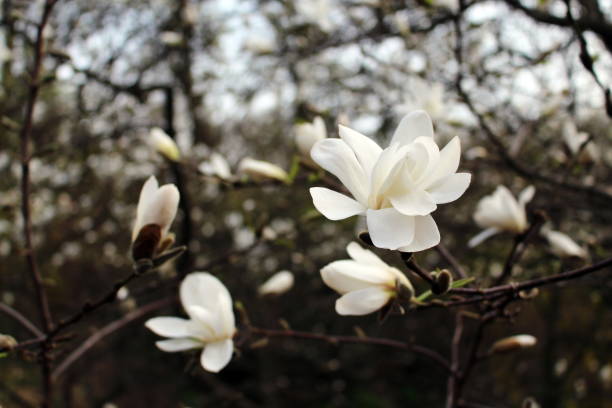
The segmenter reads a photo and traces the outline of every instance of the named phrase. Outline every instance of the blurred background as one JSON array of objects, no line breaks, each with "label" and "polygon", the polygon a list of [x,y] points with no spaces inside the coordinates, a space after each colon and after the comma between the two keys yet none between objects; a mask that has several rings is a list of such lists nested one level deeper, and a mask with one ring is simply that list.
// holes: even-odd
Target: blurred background
[{"label": "blurred background", "polygon": [[[445,244],[479,285],[487,286],[500,274],[514,239],[501,234],[472,249],[466,242],[481,230],[472,219],[477,202],[502,183],[516,195],[530,183],[538,190],[528,212],[544,211],[549,228],[562,231],[588,251],[588,259],[564,259],[555,254],[542,236],[534,239],[514,273],[517,281],[554,274],[609,256],[612,245],[612,135],[609,87],[612,80],[612,3],[604,0],[573,0],[570,16],[564,0],[394,0],[208,1],[185,0],[117,1],[59,0],[44,33],[41,94],[35,107],[31,169],[34,244],[55,319],[71,314],[131,272],[130,235],[140,188],[150,174],[181,189],[181,205],[172,230],[188,251],[175,262],[136,280],[120,293],[119,299],[78,324],[55,357],[58,364],[87,337],[128,316],[137,316],[106,335],[57,379],[55,398],[60,407],[349,407],[444,406],[447,374],[427,360],[405,352],[360,345],[339,346],[305,340],[238,338],[239,352],[219,375],[203,372],[195,354],[164,354],[154,347],[157,337],[142,326],[148,316],[183,314],[176,302],[148,314],[141,308],[176,293],[177,277],[204,268],[222,279],[255,326],[349,335],[358,332],[426,344],[447,357],[454,326],[454,310],[434,309],[389,318],[382,326],[375,317],[339,317],[332,308],[337,295],[322,283],[318,270],[331,261],[347,258],[345,247],[364,226],[357,218],[331,223],[315,211],[307,188],[321,184],[319,170],[296,165],[295,126],[321,115],[332,138],[341,122],[386,145],[403,114],[418,108],[426,109],[434,121],[438,146],[459,135],[462,146],[461,170],[472,173],[472,185],[459,201],[439,208],[434,215]],[[560,286],[543,288],[536,298],[516,305],[522,309],[514,318],[497,322],[485,333],[484,346],[511,334],[528,333],[538,338],[535,348],[491,359],[478,366],[466,387],[466,396],[486,407],[517,407],[530,395],[544,407],[612,407],[612,288],[609,269]],[[0,33],[0,300],[38,323],[36,303],[23,256],[19,140],[37,25],[44,5],[41,1],[3,0]],[[0,406],[35,407],[39,397],[39,369],[34,352],[0,355]],[[249,156],[294,170],[294,183],[229,183],[204,173],[214,153],[224,155],[234,174],[241,158]],[[292,270],[296,282],[290,292],[274,297],[259,297],[256,288],[276,271]],[[150,130],[159,126],[175,139],[182,154],[179,163],[169,161],[150,145]],[[0,332],[26,341],[31,335],[6,315],[0,313]],[[447,266],[435,250],[418,253],[418,263],[429,269]],[[389,263],[403,270],[398,254],[376,250]],[[419,293],[428,287],[412,279]]]}]

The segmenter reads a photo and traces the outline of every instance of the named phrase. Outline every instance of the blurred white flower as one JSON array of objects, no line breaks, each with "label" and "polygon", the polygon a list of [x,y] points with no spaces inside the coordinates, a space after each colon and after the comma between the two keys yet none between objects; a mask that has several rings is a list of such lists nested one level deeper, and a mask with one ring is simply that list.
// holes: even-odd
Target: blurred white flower
[{"label": "blurred white flower", "polygon": [[163,351],[170,352],[175,352],[199,348],[204,348],[200,360],[202,366],[205,370],[217,373],[228,364],[233,352],[233,337],[236,331],[231,297],[227,289],[216,277],[204,272],[196,272],[187,276],[180,285],[180,298],[183,308],[190,318],[186,319],[175,317],[159,317],[148,320],[144,325],[156,334],[170,338],[166,340],[157,341],[156,346]]},{"label": "blurred white flower", "polygon": [[150,145],[158,152],[163,155],[170,160],[175,161],[180,161],[180,152],[178,147],[175,142],[165,131],[158,127],[155,127],[150,130],[149,139]]},{"label": "blurred white flower", "polygon": [[329,17],[330,16],[331,8],[330,0],[301,0],[294,3],[297,11],[307,19],[308,21],[318,25],[322,31],[329,32],[333,30],[333,26]]},{"label": "blurred white flower", "polygon": [[216,152],[210,153],[210,155],[208,160],[200,164],[198,168],[202,173],[211,176],[215,176],[225,180],[230,179],[232,176],[230,167],[227,161],[224,156]]},{"label": "blurred white flower", "polygon": [[145,183],[142,188],[139,198],[137,209],[136,218],[132,233],[132,253],[135,260],[143,258],[151,258],[160,250],[172,244],[173,238],[169,232],[170,227],[176,215],[177,210],[180,197],[179,191],[174,184],[167,184],[159,187],[157,179],[152,175]]},{"label": "blurred white flower", "polygon": [[414,111],[403,118],[394,134],[389,147],[384,150],[369,138],[347,127],[339,126],[340,139],[329,138],[317,142],[311,151],[311,157],[319,166],[338,177],[355,199],[326,188],[315,187],[310,189],[314,205],[329,220],[338,220],[365,213],[370,238],[377,247],[414,253],[438,245],[440,237],[436,224],[430,214],[441,204],[451,202],[459,198],[469,186],[471,175],[467,173],[456,173],[459,164],[461,148],[459,138],[455,137],[440,151],[433,138],[433,126],[430,118],[425,111]]},{"label": "blurred white flower", "polygon": [[412,111],[420,109],[424,110],[432,117],[434,121],[439,120],[443,120],[447,110],[444,103],[444,84],[435,82],[429,83],[419,78],[413,78],[410,83],[410,87],[404,97],[404,104],[398,106],[396,110],[402,115]]},{"label": "blurred white flower", "polygon": [[578,159],[580,163],[585,163],[596,162],[599,160],[600,156],[596,146],[591,140],[590,142],[588,133],[578,131],[575,123],[572,120],[568,119],[563,123],[562,133],[563,139],[572,156],[579,154]]},{"label": "blurred white flower", "polygon": [[327,133],[325,123],[321,117],[317,116],[311,124],[310,122],[298,124],[294,126],[295,142],[301,154],[310,159],[310,152],[314,144],[318,141],[327,138]]},{"label": "blurred white flower", "polygon": [[494,343],[491,348],[492,353],[506,352],[518,349],[530,348],[537,344],[537,338],[531,335],[521,334],[523,335],[516,335],[499,340]]},{"label": "blurred white flower", "polygon": [[398,295],[398,290],[407,290],[413,296],[414,290],[410,282],[402,272],[395,268],[388,265],[372,252],[361,247],[356,242],[351,242],[347,247],[347,252],[352,259],[335,261],[322,268],[320,272],[325,284],[342,295],[336,302],[335,308],[337,313],[341,315],[363,315],[371,313],[381,308]]},{"label": "blurred white flower", "polygon": [[276,40],[271,37],[263,37],[260,35],[250,35],[247,39],[244,44],[244,48],[249,51],[255,54],[261,55],[265,55],[273,53],[277,48]]},{"label": "blurred white flower", "polygon": [[290,290],[294,283],[294,278],[293,274],[289,271],[281,271],[275,274],[271,277],[263,284],[259,287],[258,291],[260,295],[279,295],[284,293]]},{"label": "blurred white flower", "polygon": [[183,38],[182,34],[174,31],[164,31],[160,33],[160,40],[165,44],[173,47],[181,45],[183,42]]},{"label": "blurred white flower", "polygon": [[446,8],[453,12],[455,12],[459,10],[459,0],[433,0],[431,4],[436,7],[441,7]]},{"label": "blurred white flower", "polygon": [[288,179],[288,175],[285,170],[274,164],[264,161],[252,159],[253,158],[247,157],[242,159],[238,166],[238,172],[245,174],[257,181],[260,181],[266,179],[274,179],[286,182]]},{"label": "blurred white flower", "polygon": [[547,230],[543,230],[542,233],[548,241],[554,254],[562,258],[569,257],[575,257],[585,259],[588,257],[586,250],[580,246],[567,235],[559,231]]},{"label": "blurred white flower", "polygon": [[505,186],[501,185],[496,188],[494,193],[484,197],[478,202],[474,217],[475,222],[481,227],[487,228],[471,239],[468,244],[471,248],[478,245],[488,238],[502,231],[507,231],[519,234],[524,232],[528,227],[525,205],[533,198],[536,189],[532,186],[529,186],[520,193],[518,202]]}]

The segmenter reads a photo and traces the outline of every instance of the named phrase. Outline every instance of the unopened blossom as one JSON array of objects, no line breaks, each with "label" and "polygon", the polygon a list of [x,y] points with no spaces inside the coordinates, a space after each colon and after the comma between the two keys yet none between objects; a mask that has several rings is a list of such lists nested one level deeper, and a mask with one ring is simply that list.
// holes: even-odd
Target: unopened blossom
[{"label": "unopened blossom", "polygon": [[148,320],[144,325],[155,333],[169,339],[156,342],[156,346],[163,351],[174,352],[200,348],[204,349],[200,358],[200,363],[205,370],[212,372],[218,372],[230,362],[233,351],[233,337],[236,331],[231,295],[220,280],[208,273],[196,272],[187,276],[180,285],[180,298],[184,311],[188,314],[188,319],[177,317],[159,317]]},{"label": "unopened blossom", "polygon": [[310,159],[310,153],[312,148],[315,143],[327,137],[327,133],[325,123],[321,117],[317,116],[312,122],[301,123],[294,126],[295,142],[301,154]]},{"label": "unopened blossom", "polygon": [[141,191],[138,203],[135,223],[133,227],[132,236],[132,253],[135,260],[146,258],[151,258],[157,253],[168,247],[172,242],[174,237],[168,232],[176,214],[180,197],[179,191],[174,184],[167,184],[160,187],[156,178],[152,175],[144,184]]},{"label": "unopened blossom", "polygon": [[552,252],[556,255],[562,258],[571,257],[586,259],[588,255],[585,249],[580,246],[567,235],[559,231],[545,230],[542,233],[545,237],[550,245]]},{"label": "unopened blossom", "polygon": [[178,147],[174,140],[164,131],[160,127],[155,127],[151,129],[149,136],[149,142],[152,147],[158,152],[163,155],[170,160],[175,161],[180,161],[180,152]]},{"label": "unopened blossom", "polygon": [[211,176],[215,176],[225,180],[230,179],[232,176],[231,169],[227,161],[224,156],[216,152],[210,153],[209,160],[200,164],[198,168],[202,173]]},{"label": "unopened blossom", "polygon": [[427,113],[423,111],[416,111],[404,116],[392,138],[390,145],[384,150],[372,140],[356,131],[344,126],[339,126],[340,139],[329,138],[317,142],[311,151],[311,157],[319,166],[338,177],[350,193],[353,198],[326,188],[316,187],[310,189],[314,205],[320,213],[331,220],[339,220],[360,214],[365,215],[368,230],[373,243],[377,247],[408,252],[415,252],[430,248],[438,244],[440,240],[438,229],[430,213],[436,210],[437,205],[454,201],[464,193],[470,182],[471,175],[467,173],[456,173],[459,164],[461,148],[459,138],[455,137],[440,151],[434,140],[433,125]]},{"label": "unopened blossom", "polygon": [[525,232],[529,226],[527,218],[525,206],[533,197],[535,193],[535,187],[529,186],[522,191],[519,195],[518,201],[505,186],[501,185],[496,188],[493,194],[484,197],[478,202],[474,217],[475,222],[481,227],[486,229],[470,240],[468,246],[474,247],[493,235],[503,231],[506,231],[518,234]]},{"label": "unopened blossom", "polygon": [[492,353],[506,352],[518,349],[529,348],[535,346],[537,342],[537,338],[531,335],[523,334],[508,337],[497,341],[492,345],[491,350]]},{"label": "unopened blossom", "polygon": [[275,274],[271,277],[263,284],[258,288],[259,295],[279,295],[284,293],[290,290],[293,286],[294,282],[294,278],[293,274],[289,271],[281,271]]},{"label": "unopened blossom", "polygon": [[356,242],[351,242],[347,247],[347,251],[351,259],[335,261],[322,268],[320,272],[325,284],[342,295],[336,302],[335,308],[337,313],[341,315],[363,315],[375,312],[387,304],[394,298],[398,296],[399,292],[414,294],[414,290],[410,282],[402,272],[395,268],[388,265],[372,252],[361,247]]},{"label": "unopened blossom", "polygon": [[238,166],[238,171],[243,174],[245,174],[257,181],[261,181],[267,179],[273,179],[285,182],[288,180],[288,175],[286,171],[277,165],[264,161],[254,159],[247,157],[242,159]]}]

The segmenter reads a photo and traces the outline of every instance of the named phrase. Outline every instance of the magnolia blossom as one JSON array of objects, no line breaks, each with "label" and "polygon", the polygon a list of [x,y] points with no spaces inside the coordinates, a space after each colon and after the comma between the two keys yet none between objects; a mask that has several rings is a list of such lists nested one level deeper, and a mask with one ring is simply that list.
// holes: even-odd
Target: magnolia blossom
[{"label": "magnolia blossom", "polygon": [[599,160],[599,153],[594,143],[590,141],[588,133],[584,132],[579,132],[575,123],[571,120],[568,119],[563,123],[562,134],[565,144],[573,156],[579,154],[578,158],[580,162],[584,163],[595,162]]},{"label": "magnolia blossom", "polygon": [[144,325],[156,334],[170,338],[156,342],[156,346],[163,351],[170,352],[175,352],[199,348],[204,348],[200,360],[202,367],[206,370],[212,372],[218,372],[228,364],[233,352],[233,337],[236,331],[231,296],[227,289],[216,277],[204,272],[197,272],[189,275],[182,282],[180,288],[180,298],[183,308],[190,319],[185,319],[177,317],[159,317],[148,320]]},{"label": "magnolia blossom", "polygon": [[444,84],[435,82],[430,84],[419,78],[412,78],[409,89],[405,96],[405,101],[403,105],[398,106],[398,112],[405,113],[417,109],[425,110],[434,120],[443,118],[447,111],[445,107],[444,98]]},{"label": "magnolia blossom", "polygon": [[406,290],[412,295],[414,290],[410,282],[402,272],[395,268],[388,265],[372,252],[361,247],[356,242],[351,242],[347,247],[347,252],[352,259],[335,261],[322,268],[320,272],[325,284],[342,295],[336,302],[335,308],[339,315],[363,315],[371,313],[383,307],[392,299],[397,296],[399,289]]},{"label": "magnolia blossom", "polygon": [[216,176],[222,179],[226,180],[232,177],[231,169],[227,161],[224,156],[216,152],[214,152],[209,155],[209,160],[204,162],[199,165],[198,169],[204,174],[212,176]]},{"label": "magnolia blossom", "polygon": [[256,180],[273,179],[279,180],[284,182],[288,180],[288,175],[285,170],[274,164],[264,161],[257,160],[247,157],[242,159],[238,166],[238,171],[251,177]]},{"label": "magnolia blossom", "polygon": [[321,117],[317,116],[312,123],[302,123],[294,126],[295,138],[295,142],[301,154],[309,158],[311,150],[314,144],[320,140],[327,138],[327,133],[325,123]]},{"label": "magnolia blossom", "polygon": [[315,187],[310,189],[314,205],[325,217],[334,221],[360,214],[365,215],[370,236],[376,247],[409,252],[420,251],[437,245],[440,240],[438,229],[430,213],[436,210],[437,205],[454,201],[462,195],[469,185],[471,176],[467,173],[456,173],[460,158],[460,142],[458,137],[453,138],[441,151],[434,140],[432,122],[425,111],[415,111],[405,116],[401,121],[388,147],[383,150],[371,139],[347,127],[339,126],[340,139],[325,139],[316,143],[311,152],[312,159],[321,167],[338,177],[355,199],[326,188]]},{"label": "magnolia blossom", "polygon": [[260,295],[279,295],[284,293],[291,289],[294,283],[294,278],[293,274],[289,271],[281,271],[275,274],[271,277],[263,284],[259,287],[258,291]]},{"label": "magnolia blossom", "polygon": [[585,249],[580,246],[567,235],[558,231],[546,230],[542,232],[548,241],[554,254],[562,258],[567,257],[574,257],[586,259],[588,255]]},{"label": "magnolia blossom", "polygon": [[534,347],[537,343],[537,338],[531,335],[521,334],[523,335],[516,335],[501,339],[497,341],[492,345],[491,350],[492,353],[501,352],[505,352],[520,349]]},{"label": "magnolia blossom", "polygon": [[520,193],[518,202],[505,186],[499,185],[493,194],[484,197],[478,202],[474,217],[475,222],[481,227],[487,228],[469,241],[468,246],[473,247],[479,244],[488,238],[502,231],[508,231],[517,234],[525,232],[528,228],[528,224],[525,207],[528,202],[532,199],[535,193],[535,187],[529,186]]},{"label": "magnolia blossom", "polygon": [[136,219],[132,233],[132,251],[134,259],[148,258],[152,258],[158,251],[162,250],[172,243],[173,237],[168,233],[177,211],[180,195],[178,190],[174,184],[167,184],[159,187],[157,179],[152,175],[144,184],[141,191],[137,207]]},{"label": "magnolia blossom", "polygon": [[159,127],[156,127],[151,129],[149,136],[149,140],[152,147],[157,151],[163,155],[170,160],[175,161],[179,161],[180,157],[180,152],[178,147],[173,139],[165,132]]}]

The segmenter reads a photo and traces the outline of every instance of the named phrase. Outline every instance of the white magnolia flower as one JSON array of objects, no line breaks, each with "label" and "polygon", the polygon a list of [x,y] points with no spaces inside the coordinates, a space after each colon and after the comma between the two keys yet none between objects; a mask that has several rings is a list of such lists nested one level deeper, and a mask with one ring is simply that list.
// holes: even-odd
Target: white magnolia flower
[{"label": "white magnolia flower", "polygon": [[216,152],[214,152],[209,155],[209,160],[204,162],[199,165],[198,169],[204,174],[212,176],[216,176],[222,179],[226,180],[232,177],[231,169],[227,161],[224,156]]},{"label": "white magnolia flower", "polygon": [[179,191],[174,184],[167,184],[159,187],[157,179],[152,175],[144,184],[141,191],[137,208],[136,219],[132,232],[133,254],[136,260],[143,258],[151,258],[159,249],[167,246],[173,239],[169,234],[169,230],[176,214],[180,197]]},{"label": "white magnolia flower", "polygon": [[330,16],[331,8],[330,0],[301,0],[295,3],[296,9],[301,14],[309,21],[317,25],[325,32],[329,32],[333,30],[333,25],[329,17]]},{"label": "white magnolia flower", "polygon": [[372,252],[361,247],[356,242],[351,242],[347,247],[347,252],[352,259],[335,261],[321,269],[321,275],[325,284],[342,295],[336,302],[335,308],[339,315],[363,315],[371,313],[383,307],[392,299],[398,295],[397,290],[400,285],[413,294],[413,287],[405,275],[397,269],[388,265]]},{"label": "white magnolia flower", "polygon": [[156,342],[156,346],[160,349],[167,352],[175,352],[199,348],[204,348],[200,361],[203,368],[211,372],[218,372],[228,364],[233,352],[233,337],[236,331],[231,295],[221,281],[208,273],[198,272],[188,275],[182,282],[180,288],[180,298],[183,308],[190,318],[186,319],[175,317],[159,317],[148,320],[144,326],[161,336],[170,338]]},{"label": "white magnolia flower", "polygon": [[578,158],[580,162],[584,163],[595,162],[599,161],[599,153],[595,144],[591,141],[589,141],[589,135],[585,132],[579,132],[575,124],[572,120],[568,119],[563,123],[562,133],[563,139],[567,147],[573,156],[580,154]]},{"label": "white magnolia flower", "polygon": [[284,293],[290,290],[294,283],[294,278],[293,274],[289,271],[281,271],[275,274],[271,277],[263,284],[259,287],[258,291],[260,295],[279,295]]},{"label": "white magnolia flower", "polygon": [[567,235],[559,231],[545,230],[542,232],[548,241],[554,254],[562,258],[567,257],[574,257],[586,259],[588,255],[585,249],[580,246]]},{"label": "white magnolia flower", "polygon": [[456,136],[440,151],[433,138],[433,126],[430,118],[425,111],[414,111],[403,118],[394,134],[389,147],[384,150],[369,138],[347,127],[339,126],[340,139],[325,139],[317,142],[311,151],[311,157],[319,166],[338,177],[355,199],[326,188],[315,187],[310,189],[314,205],[326,218],[336,221],[360,214],[366,215],[367,227],[374,245],[378,247],[409,252],[420,251],[437,245],[440,240],[438,229],[430,213],[437,209],[437,205],[454,201],[462,195],[469,185],[471,176],[467,173],[456,173],[460,158],[460,140]]},{"label": "white magnolia flower", "polygon": [[178,147],[175,142],[168,134],[158,127],[155,127],[150,130],[149,139],[150,145],[157,151],[163,155],[170,160],[175,161],[180,161],[180,152]]},{"label": "white magnolia flower", "polygon": [[519,335],[515,335],[510,337],[504,338],[495,342],[491,348],[491,353],[501,352],[505,352],[520,349],[534,347],[537,343],[537,338],[532,335],[523,334]]},{"label": "white magnolia flower", "polygon": [[301,154],[310,159],[310,152],[314,144],[320,140],[327,138],[327,133],[325,123],[321,117],[317,116],[311,124],[310,122],[298,124],[294,126],[295,138],[295,142]]},{"label": "white magnolia flower", "polygon": [[529,186],[520,193],[518,202],[510,192],[504,185],[498,186],[493,194],[483,197],[478,204],[474,215],[474,219],[477,224],[485,229],[469,241],[468,246],[473,247],[481,243],[488,238],[502,231],[508,231],[517,234],[525,232],[528,228],[528,224],[525,206],[533,197],[535,193],[535,187]]},{"label": "white magnolia flower", "polygon": [[444,84],[435,82],[430,84],[419,78],[412,78],[409,89],[405,96],[404,104],[398,106],[398,111],[402,114],[418,109],[425,110],[435,120],[442,120],[446,112],[444,97]]},{"label": "white magnolia flower", "polygon": [[276,179],[284,182],[288,180],[288,175],[285,170],[274,164],[264,161],[257,160],[247,157],[242,159],[238,166],[238,171],[251,177],[256,180],[260,181],[266,179]]}]

